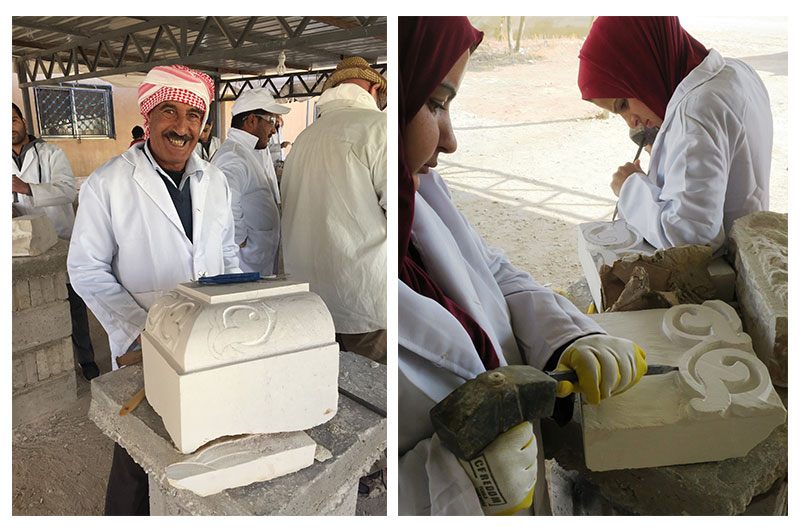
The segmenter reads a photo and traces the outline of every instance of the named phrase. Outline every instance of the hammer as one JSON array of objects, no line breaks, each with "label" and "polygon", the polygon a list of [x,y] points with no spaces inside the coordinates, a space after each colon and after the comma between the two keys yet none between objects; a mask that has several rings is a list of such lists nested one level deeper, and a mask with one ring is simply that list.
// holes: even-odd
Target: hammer
[{"label": "hammer", "polygon": [[[555,405],[557,381],[577,382],[577,375],[572,371],[546,373],[527,365],[512,365],[484,372],[457,388],[431,409],[430,416],[433,426],[441,441],[454,455],[463,460],[471,460],[480,454],[496,437],[522,422],[551,416]],[[644,375],[656,375],[665,374],[678,370],[673,366],[651,364]]]}]

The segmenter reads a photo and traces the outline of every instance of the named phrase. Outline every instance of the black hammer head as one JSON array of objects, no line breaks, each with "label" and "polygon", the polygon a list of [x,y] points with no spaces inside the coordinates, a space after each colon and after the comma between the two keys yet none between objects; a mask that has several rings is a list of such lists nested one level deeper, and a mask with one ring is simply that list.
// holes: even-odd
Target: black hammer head
[{"label": "black hammer head", "polygon": [[503,367],[483,373],[459,387],[431,409],[430,416],[435,430],[443,444],[460,459],[469,460],[479,455],[482,450],[498,436],[523,421],[531,421],[552,415],[556,396],[556,381],[541,371],[529,366],[518,365]]}]

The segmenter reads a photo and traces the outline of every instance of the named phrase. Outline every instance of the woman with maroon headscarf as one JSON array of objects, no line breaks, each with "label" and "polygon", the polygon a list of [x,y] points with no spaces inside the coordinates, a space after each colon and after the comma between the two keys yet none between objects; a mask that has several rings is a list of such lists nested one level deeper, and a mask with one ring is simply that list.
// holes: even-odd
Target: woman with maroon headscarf
[{"label": "woman with maroon headscarf", "polygon": [[[548,513],[543,461],[534,433],[539,427],[525,421],[495,439],[478,459],[467,462],[454,457],[435,436],[429,417],[430,409],[463,383],[490,369],[511,364],[527,364],[540,369],[576,370],[580,382],[559,384],[560,397],[579,391],[592,404],[630,388],[646,370],[643,351],[631,341],[605,335],[601,328],[564,298],[536,283],[528,274],[514,268],[500,251],[488,247],[454,206],[445,183],[435,170],[439,153],[451,153],[457,148],[448,111],[461,83],[471,51],[479,44],[483,34],[472,27],[465,17],[399,18],[399,280],[398,284],[399,448],[399,510],[401,514],[510,514],[533,508],[540,514]],[[482,478],[475,472],[479,467],[492,470]],[[490,496],[492,488],[503,495]],[[494,480],[487,486],[485,476]]]},{"label": "woman with maroon headscarf", "polygon": [[687,244],[710,244],[715,251],[723,247],[733,221],[749,213],[768,209],[772,137],[772,120],[766,88],[754,70],[742,61],[722,58],[714,49],[708,50],[681,27],[677,17],[599,17],[593,24],[581,50],[578,83],[583,98],[623,117],[630,128],[643,127],[657,130],[648,171],[643,171],[638,162],[624,164],[614,175],[610,187],[619,198],[618,210],[621,217],[656,248],[667,248]]}]

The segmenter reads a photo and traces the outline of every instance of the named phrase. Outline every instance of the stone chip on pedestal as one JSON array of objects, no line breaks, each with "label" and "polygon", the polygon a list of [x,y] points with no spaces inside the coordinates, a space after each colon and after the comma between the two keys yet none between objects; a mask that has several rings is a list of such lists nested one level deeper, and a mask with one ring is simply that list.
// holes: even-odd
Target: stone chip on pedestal
[{"label": "stone chip on pedestal", "polygon": [[271,433],[301,431],[326,422],[336,414],[338,397],[338,346],[334,339],[334,326],[327,308],[317,295],[308,291],[308,284],[263,280],[244,284],[210,285],[182,284],[158,300],[150,309],[142,337],[145,390],[148,401],[159,415],[177,448],[184,453],[189,453],[211,440],[224,436],[252,433]]}]

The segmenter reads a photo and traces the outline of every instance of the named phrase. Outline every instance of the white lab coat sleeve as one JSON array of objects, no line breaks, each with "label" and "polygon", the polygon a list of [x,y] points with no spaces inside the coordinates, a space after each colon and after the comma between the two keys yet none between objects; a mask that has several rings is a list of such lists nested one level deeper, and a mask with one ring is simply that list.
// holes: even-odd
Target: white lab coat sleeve
[{"label": "white lab coat sleeve", "polygon": [[601,327],[575,307],[569,300],[536,282],[529,274],[514,267],[499,249],[486,247],[487,263],[506,301],[510,312],[512,327],[518,345],[525,358],[526,363],[542,370],[549,359],[557,349],[581,337],[591,333],[604,333]]},{"label": "white lab coat sleeve", "polygon": [[[64,152],[57,147],[48,145],[46,156],[42,156],[40,161],[43,171],[49,171],[49,178],[43,178],[43,183],[30,183],[33,205],[37,207],[54,206],[73,203],[77,195],[73,173],[69,162]],[[41,154],[45,155],[45,150],[40,148]]]},{"label": "white lab coat sleeve", "polygon": [[235,224],[231,206],[232,202],[232,192],[227,182],[225,182],[225,189],[228,207],[225,219],[225,224],[222,235],[223,260],[225,273],[242,273],[239,262],[239,247],[235,240]]},{"label": "white lab coat sleeve", "polygon": [[472,483],[454,455],[441,444],[436,434],[431,438],[423,439],[411,450],[405,453],[399,460],[398,487],[398,515],[484,515],[479,500]]},{"label": "white lab coat sleeve", "polygon": [[225,174],[230,192],[230,203],[233,221],[235,229],[234,234],[234,240],[237,245],[241,245],[246,239],[248,234],[246,225],[244,219],[244,213],[242,204],[244,192],[248,181],[246,164],[242,160],[237,158],[233,152],[226,159],[225,163],[218,166]]},{"label": "white lab coat sleeve", "polygon": [[635,173],[629,177],[621,188],[618,206],[620,215],[656,248],[667,248],[689,244],[710,244],[715,251],[724,244],[723,209],[729,176],[730,146],[726,127],[739,125],[736,116],[727,116],[727,123],[714,123],[721,118],[695,104],[691,106],[697,110],[689,110],[681,116],[681,122],[674,124],[669,137],[663,140],[670,150],[664,153],[663,190],[653,184],[645,174]]},{"label": "white lab coat sleeve", "polygon": [[108,334],[111,342],[130,345],[140,334],[145,327],[147,313],[118,281],[113,272],[112,262],[117,249],[117,244],[113,233],[108,202],[99,195],[89,181],[81,188],[80,199],[80,206],[77,214],[67,260],[67,266],[71,285],[91,310]]},{"label": "white lab coat sleeve", "polygon": [[386,192],[387,186],[387,146],[385,142],[376,145],[372,154],[370,167],[371,171],[374,189],[381,207],[385,213],[387,209],[387,196]]}]

